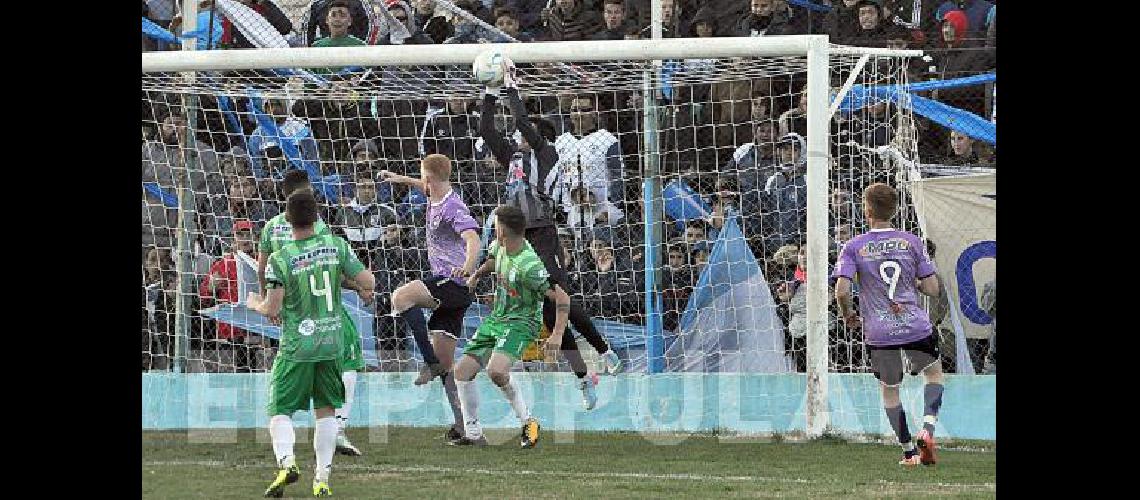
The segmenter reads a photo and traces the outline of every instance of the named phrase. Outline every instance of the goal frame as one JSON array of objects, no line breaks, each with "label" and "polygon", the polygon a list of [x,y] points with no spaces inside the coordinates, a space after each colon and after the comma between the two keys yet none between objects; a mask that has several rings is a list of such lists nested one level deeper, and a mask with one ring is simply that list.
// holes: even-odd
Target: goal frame
[{"label": "goal frame", "polygon": [[[830,45],[828,35],[791,35],[783,36],[512,43],[425,45],[391,45],[327,48],[302,48],[196,51],[192,50],[142,53],[142,73],[179,72],[192,79],[194,72],[286,68],[315,68],[345,66],[469,65],[479,53],[496,49],[517,63],[597,62],[612,61],[652,61],[657,69],[661,60],[754,57],[805,56],[807,71],[807,174],[807,253],[809,269],[828,269],[828,185],[830,162],[830,118],[871,56],[892,57],[920,57],[923,51],[839,46]],[[805,410],[807,436],[821,436],[828,428],[830,417],[827,401],[828,357],[827,307],[828,303],[826,273],[809,273],[806,291],[807,318],[806,367],[807,384]],[[655,99],[644,93],[645,152],[641,157],[647,168],[644,188],[647,215],[656,213],[650,202],[660,196],[659,175],[653,175],[660,157]],[[836,97],[830,97],[830,56],[834,55],[862,56]],[[646,327],[647,347],[663,348],[659,321],[654,321],[652,311]],[[661,221],[645,220],[646,237],[658,240],[661,233],[652,228]],[[648,351],[651,373],[659,371],[664,362],[653,363],[655,354]],[[646,295],[647,307],[659,302],[652,292]],[[649,90],[652,76],[646,72],[643,90]],[[646,288],[652,290],[653,281],[647,273]],[[659,260],[647,255],[647,267]],[[654,249],[660,249],[660,241],[650,242]],[[179,279],[186,273],[178,270]]]}]

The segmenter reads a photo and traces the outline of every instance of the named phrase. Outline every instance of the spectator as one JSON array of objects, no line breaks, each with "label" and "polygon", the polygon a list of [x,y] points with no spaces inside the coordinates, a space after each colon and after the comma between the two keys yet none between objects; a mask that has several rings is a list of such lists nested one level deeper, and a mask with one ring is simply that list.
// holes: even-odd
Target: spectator
[{"label": "spectator", "polygon": [[567,210],[567,226],[581,234],[585,231],[591,230],[596,226],[614,226],[624,217],[624,213],[611,202],[607,200],[598,201],[595,192],[584,189],[579,185],[571,190],[571,196],[574,202]]},{"label": "spectator", "polygon": [[688,249],[684,239],[675,239],[668,244],[666,264],[661,274],[663,281],[661,285],[664,311],[663,326],[666,330],[674,331],[678,328],[680,319],[687,304],[688,298],[696,284],[696,278],[691,267],[687,262]]},{"label": "spectator", "polygon": [[616,256],[612,239],[606,231],[595,231],[590,248],[591,261],[588,272],[583,274],[583,298],[586,310],[594,314],[615,321],[640,323],[640,301],[637,294],[627,292],[640,284],[639,274],[632,270],[629,262]]},{"label": "spectator", "polygon": [[[254,154],[251,158],[253,173],[258,179],[270,179],[279,180],[283,178],[284,172],[290,168],[290,159],[299,165],[307,162],[316,167],[318,160],[318,145],[305,121],[293,115],[284,99],[269,98],[264,100],[264,112],[256,107],[262,100],[259,98],[251,100],[249,106],[259,124],[245,142]],[[287,158],[282,147],[284,141],[289,141],[295,145],[300,156],[295,158]]]},{"label": "spectator", "polygon": [[[979,40],[967,39],[969,26],[966,13],[959,10],[951,10],[944,15],[941,27],[941,46],[946,49],[935,53],[934,63],[936,74],[939,79],[947,79],[958,78],[988,71],[994,67],[994,48],[983,48],[983,43]],[[939,101],[981,116],[985,116],[985,85],[973,85],[958,88],[938,89],[933,92],[933,98]]]},{"label": "spectator", "polygon": [[968,25],[970,28],[963,36],[973,39],[983,39],[986,35],[987,21],[990,11],[996,7],[993,2],[985,0],[948,0],[941,3],[935,13],[936,17],[939,21],[943,21],[945,13],[952,11],[963,11]]},{"label": "spectator", "polygon": [[717,25],[716,13],[711,5],[706,5],[698,9],[691,20],[692,34],[696,37],[711,37],[715,36]]},{"label": "spectator", "polygon": [[445,155],[457,162],[461,162],[473,159],[477,128],[477,120],[472,106],[475,100],[467,98],[451,98],[444,102],[432,103],[427,110],[420,138],[420,156],[439,153]]},{"label": "spectator", "polygon": [[858,0],[856,7],[858,28],[849,40],[854,45],[868,47],[885,47],[887,39],[891,37],[891,31],[884,20],[882,6],[879,0]]},{"label": "spectator", "polygon": [[172,353],[171,337],[175,316],[172,311],[177,298],[177,275],[168,250],[164,248],[151,247],[145,252],[144,267],[143,321],[142,342],[142,370],[169,370]]},{"label": "spectator", "polygon": [[522,42],[529,42],[534,41],[534,37],[529,33],[520,31],[521,25],[518,12],[512,8],[503,7],[495,10],[494,18],[496,27],[511,37]]},{"label": "spectator", "polygon": [[587,9],[583,4],[583,0],[555,0],[555,6],[549,10],[546,18],[547,40],[558,41],[589,40],[591,36],[602,28],[603,24],[602,17],[598,11]]},{"label": "spectator", "polygon": [[[236,0],[240,3],[250,8],[259,14],[282,36],[288,35],[293,29],[292,23],[286,14],[271,0]],[[221,46],[225,48],[243,49],[256,48],[233,23],[229,18],[223,18],[222,24],[223,32],[220,42]]]},{"label": "spectator", "polygon": [[336,75],[328,77],[330,84],[324,95],[308,99],[298,99],[292,106],[293,115],[307,121],[311,126],[311,132],[318,144],[319,157],[321,161],[321,175],[339,174],[343,164],[351,164],[351,148],[358,139],[378,137],[379,133],[377,120],[373,118],[370,101],[363,98],[353,90],[354,83],[350,77]]},{"label": "spectator", "polygon": [[768,202],[767,218],[771,221],[766,225],[775,231],[766,245],[770,248],[797,241],[803,237],[806,212],[806,183],[804,175],[806,167],[804,155],[804,141],[798,134],[787,134],[777,146],[777,155],[779,163],[779,171],[770,177],[764,187]]},{"label": "spectator", "polygon": [[[310,5],[306,20],[305,33],[305,41],[311,46],[342,46],[365,45],[364,40],[368,39],[371,29],[371,11],[362,0],[314,0]],[[335,14],[337,29],[340,35],[334,34],[329,22],[329,11],[335,7],[343,10]],[[335,44],[317,45],[317,41],[323,38],[336,38],[343,39],[349,36],[356,41],[340,40]]]},{"label": "spectator", "polygon": [[[685,223],[684,238],[685,243],[689,246],[690,250],[699,243],[708,240],[708,233],[705,221],[698,219],[691,219]],[[692,255],[691,250],[688,254]]]},{"label": "spectator", "polygon": [[[364,41],[368,36],[367,17],[363,16],[358,17],[355,24],[352,9],[348,0],[333,0],[328,2],[324,13],[325,25],[321,28],[328,27],[327,35],[312,42],[311,47],[329,47],[362,46],[368,44]],[[363,36],[356,36],[361,32],[354,27],[364,26]]]},{"label": "spectator", "polygon": [[561,193],[555,196],[556,200],[561,198],[564,208],[568,210],[573,201],[568,192],[578,185],[586,185],[595,196],[598,203],[624,198],[623,179],[625,170],[620,143],[617,138],[599,123],[600,119],[593,97],[586,95],[572,97],[570,105],[571,130],[559,135],[554,144],[559,156],[562,182],[560,186]]},{"label": "spectator", "polygon": [[775,128],[772,121],[760,121],[754,127],[753,140],[740,146],[733,154],[731,159],[722,170],[737,175],[740,180],[740,186],[747,198],[746,204],[750,206],[760,200],[756,197],[766,181],[776,172],[776,161],[774,151],[776,140]]},{"label": "spectator", "polygon": [[[178,114],[172,113],[162,118],[157,141],[152,140],[142,143],[142,180],[144,188],[142,192],[143,244],[173,249],[178,221],[176,192],[179,186],[179,178],[188,178],[188,186],[192,192],[205,197],[208,193],[222,195],[221,191],[215,192],[221,181],[217,154],[202,141],[194,141],[194,149],[186,148],[190,137],[185,118]],[[197,168],[187,171],[186,164],[187,158],[197,163]]]},{"label": "spectator", "polygon": [[358,172],[355,179],[355,197],[343,203],[338,210],[335,224],[343,233],[363,262],[367,263],[373,250],[378,247],[385,228],[397,222],[399,218],[396,210],[392,205],[379,203],[376,179],[366,172]]},{"label": "spectator", "polygon": [[[396,43],[403,44],[434,44],[435,42],[432,38],[421,30],[422,23],[417,23],[416,18],[412,15],[413,9],[407,0],[386,0],[386,16],[382,11],[374,34],[375,38],[374,43],[380,45],[384,45]],[[391,34],[392,28],[387,24],[393,21],[401,23],[410,36],[404,39],[392,39]]]},{"label": "spectator", "polygon": [[807,250],[806,245],[797,248],[797,266],[794,271],[792,280],[782,280],[777,287],[777,296],[780,302],[787,306],[788,321],[787,325],[790,336],[790,340],[787,350],[795,363],[797,372],[806,371],[806,343],[807,321],[806,301],[807,289],[806,283]]},{"label": "spectator", "polygon": [[[677,4],[679,0],[661,0],[662,34],[662,38],[672,38],[687,37],[691,32],[691,28],[682,9],[682,6]],[[643,30],[643,38],[652,38],[652,27],[648,22]]]},{"label": "spectator", "polygon": [[839,0],[831,2],[831,8],[823,23],[824,29],[831,37],[831,43],[837,43],[846,46],[853,43],[860,30],[860,24],[858,24],[858,4],[861,0]]},{"label": "spectator", "polygon": [[[450,44],[464,44],[498,42],[506,42],[497,33],[490,31],[483,27],[467,16],[450,11],[450,21],[453,26],[454,32],[452,36],[447,38],[443,43]],[[473,0],[461,0],[455,2],[458,7],[484,21],[492,15]]]},{"label": "spectator", "polygon": [[603,12],[604,28],[592,36],[591,39],[596,40],[620,40],[624,39],[626,34],[629,30],[629,25],[626,21],[625,0],[604,0],[603,5]]},{"label": "spectator", "polygon": [[[245,299],[238,294],[238,252],[244,253],[248,256],[255,255],[254,248],[255,236],[253,222],[246,220],[239,220],[234,223],[234,240],[230,251],[225,253],[222,258],[212,263],[207,274],[200,284],[199,294],[203,307],[208,307],[216,303],[242,304]],[[218,322],[217,331],[217,339],[242,344],[248,334],[245,330],[224,322]],[[248,357],[244,358],[248,364]]]},{"label": "spectator", "polygon": [[199,201],[198,226],[203,234],[203,248],[209,255],[221,255],[223,250],[232,246],[230,238],[234,233],[235,221],[244,220],[252,221],[258,228],[279,212],[276,202],[268,202],[261,197],[254,179],[249,177],[240,177],[228,181],[229,196],[202,197]]},{"label": "spectator", "polygon": [[866,228],[863,211],[858,208],[848,189],[840,187],[833,190],[831,194],[830,205],[830,215],[832,220],[837,224],[851,224],[856,228]]},{"label": "spectator", "polygon": [[414,26],[421,30],[425,27],[428,22],[435,14],[435,4],[434,0],[411,0],[410,3],[413,9],[411,21]]},{"label": "spectator", "polygon": [[953,129],[949,134],[949,154],[945,156],[941,163],[945,165],[962,166],[982,166],[984,163],[975,150],[975,146],[973,138],[963,133]]},{"label": "spectator", "polygon": [[779,134],[783,136],[791,133],[795,133],[801,136],[806,136],[806,116],[808,101],[806,88],[800,90],[797,106],[781,114],[778,120],[779,124]]},{"label": "spectator", "polygon": [[750,0],[750,10],[738,20],[735,36],[765,36],[798,34],[790,22],[789,13],[786,3],[780,0]]}]

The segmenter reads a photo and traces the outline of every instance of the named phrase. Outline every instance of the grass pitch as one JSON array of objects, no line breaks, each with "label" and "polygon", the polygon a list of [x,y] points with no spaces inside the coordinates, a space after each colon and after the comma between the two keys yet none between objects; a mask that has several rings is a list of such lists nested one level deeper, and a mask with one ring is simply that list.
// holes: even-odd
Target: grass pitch
[{"label": "grass pitch", "polygon": [[[500,444],[483,448],[456,448],[445,445],[442,428],[392,428],[349,429],[349,439],[366,454],[362,457],[335,456],[330,484],[334,498],[442,498],[477,499],[528,498],[904,498],[922,497],[991,498],[995,496],[996,459],[993,444],[955,443],[939,450],[939,465],[908,470],[896,464],[902,452],[896,445],[858,444],[826,439],[802,443],[736,439],[705,435],[677,436],[644,436],[633,433],[543,433],[537,449],[519,450],[516,430],[487,429],[489,439]],[[275,472],[268,433],[263,430],[231,431],[143,431],[142,497],[167,499],[186,498],[233,499],[259,498]],[[296,451],[302,479],[286,489],[286,497],[311,497],[313,457],[311,429],[297,429]]]}]

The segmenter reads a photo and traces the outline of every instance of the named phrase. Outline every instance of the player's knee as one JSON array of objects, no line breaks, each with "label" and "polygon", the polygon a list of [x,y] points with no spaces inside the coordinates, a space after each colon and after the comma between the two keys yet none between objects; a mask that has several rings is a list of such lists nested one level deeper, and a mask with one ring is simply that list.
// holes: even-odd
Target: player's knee
[{"label": "player's knee", "polygon": [[509,372],[505,370],[489,370],[488,375],[489,377],[495,385],[500,387],[504,387],[509,384],[510,380]]},{"label": "player's knee", "polygon": [[940,360],[925,368],[922,372],[926,383],[933,383],[940,384],[943,380],[943,373]]},{"label": "player's knee", "polygon": [[880,384],[881,392],[884,406],[889,408],[898,406],[899,402],[899,390],[898,386],[891,386],[881,383]]}]

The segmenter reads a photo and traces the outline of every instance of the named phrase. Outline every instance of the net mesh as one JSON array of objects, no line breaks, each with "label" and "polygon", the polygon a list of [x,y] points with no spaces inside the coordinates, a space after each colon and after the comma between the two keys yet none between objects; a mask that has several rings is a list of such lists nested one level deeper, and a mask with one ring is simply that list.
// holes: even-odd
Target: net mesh
[{"label": "net mesh", "polygon": [[[919,232],[903,176],[918,160],[913,118],[905,96],[871,91],[906,84],[909,59],[871,56],[830,125],[829,234],[806,234],[806,57],[776,57],[664,61],[659,68],[646,62],[519,64],[520,87],[529,116],[542,118],[559,153],[557,225],[572,298],[583,305],[610,346],[637,372],[647,369],[645,280],[652,277],[660,297],[666,371],[789,372],[805,370],[806,288],[797,272],[799,249],[808,237],[827,237],[832,264],[843,242],[867,229],[859,201],[861,190],[874,181],[902,187],[897,227]],[[454,160],[452,182],[480,224],[503,202],[510,182],[520,175],[521,153],[505,166],[494,160],[478,130],[482,87],[471,82],[470,67],[427,65],[199,72],[191,80],[178,73],[145,73],[142,78],[143,370],[169,370],[174,353],[175,301],[181,294],[187,302],[186,371],[265,371],[270,367],[277,343],[273,329],[238,306],[250,285],[257,238],[266,221],[285,207],[279,184],[286,169],[307,169],[323,206],[323,218],[377,276],[377,313],[357,317],[369,371],[417,370],[420,358],[402,320],[387,315],[391,290],[430,273],[424,242],[424,194],[378,180],[382,169],[418,178],[422,155],[441,152]],[[828,323],[830,370],[863,373],[870,369],[861,336],[836,320],[832,303]],[[648,73],[660,149],[658,213],[645,213],[643,184],[646,179],[644,92]],[[831,55],[830,80],[833,95],[850,77],[858,56]],[[483,280],[465,323],[468,337],[491,302],[490,280]],[[513,142],[516,126],[502,98],[493,109],[496,134]],[[535,347],[523,358],[528,369],[566,370],[565,364],[546,363]],[[661,221],[664,236],[660,248],[645,242],[645,221]],[[595,350],[584,340],[579,348],[590,363],[598,363]],[[187,273],[178,281],[174,259],[186,258]],[[658,266],[646,266],[647,254],[660,251]],[[186,238],[188,254],[177,252],[179,233]]]}]

